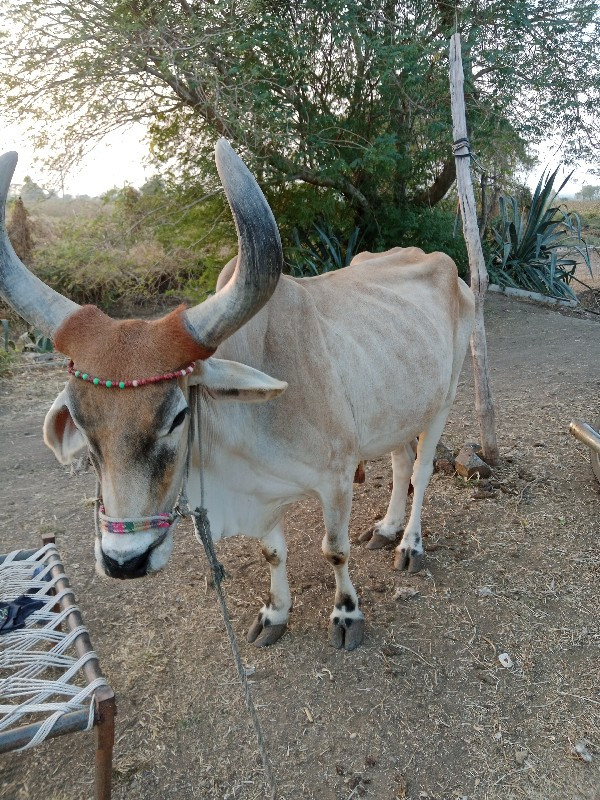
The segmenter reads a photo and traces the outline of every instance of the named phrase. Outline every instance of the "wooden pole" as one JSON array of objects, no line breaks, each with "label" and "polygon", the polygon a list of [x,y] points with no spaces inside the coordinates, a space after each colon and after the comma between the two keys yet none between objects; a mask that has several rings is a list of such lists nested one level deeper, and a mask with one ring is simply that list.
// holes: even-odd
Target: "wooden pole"
[{"label": "wooden pole", "polygon": [[454,146],[458,192],[471,274],[471,288],[475,297],[475,321],[471,341],[471,350],[474,374],[476,409],[480,429],[482,449],[485,460],[491,464],[497,463],[499,456],[495,430],[495,410],[489,380],[489,372],[484,317],[484,301],[489,281],[480,240],[475,202],[470,169],[470,149],[468,140],[464,96],[464,76],[462,63],[460,33],[455,33],[450,40],[450,85]]}]

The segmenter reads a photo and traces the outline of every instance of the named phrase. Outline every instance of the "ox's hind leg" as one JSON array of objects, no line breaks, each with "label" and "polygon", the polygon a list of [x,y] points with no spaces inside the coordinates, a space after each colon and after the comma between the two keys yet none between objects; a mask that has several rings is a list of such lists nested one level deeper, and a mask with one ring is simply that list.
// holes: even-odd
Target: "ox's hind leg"
[{"label": "ox's hind leg", "polygon": [[358,596],[349,577],[348,564],[350,546],[348,533],[352,496],[351,491],[347,493],[340,493],[332,503],[323,502],[325,528],[326,532],[322,542],[322,550],[325,557],[333,566],[336,584],[334,607],[330,617],[329,634],[330,644],[339,649],[353,650],[361,644],[364,636],[364,618],[359,608]]},{"label": "ox's hind leg", "polygon": [[378,549],[393,543],[398,533],[403,529],[408,491],[415,458],[416,442],[401,447],[391,453],[392,462],[393,481],[391,498],[384,518],[359,536],[358,542],[368,541],[367,549]]},{"label": "ox's hind leg", "polygon": [[401,570],[405,569],[411,572],[417,572],[424,567],[424,550],[421,534],[421,512],[424,494],[433,471],[433,461],[435,450],[441,436],[450,409],[446,407],[434,420],[428,429],[419,435],[416,459],[411,480],[414,490],[410,516],[401,541],[397,548],[393,568]]},{"label": "ox's hind leg", "polygon": [[247,635],[247,640],[260,647],[270,645],[277,641],[286,630],[288,617],[291,607],[291,595],[286,572],[287,548],[282,526],[278,524],[268,535],[261,540],[261,546],[262,552],[270,567],[271,579],[269,600],[261,609],[256,619],[251,626]]}]

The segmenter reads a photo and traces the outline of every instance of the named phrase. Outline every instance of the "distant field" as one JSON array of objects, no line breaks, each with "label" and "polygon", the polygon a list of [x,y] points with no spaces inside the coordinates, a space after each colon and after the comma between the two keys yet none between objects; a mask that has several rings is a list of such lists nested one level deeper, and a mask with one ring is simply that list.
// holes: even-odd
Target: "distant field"
[{"label": "distant field", "polygon": [[590,200],[586,201],[571,199],[564,201],[570,211],[574,211],[580,216],[582,224],[582,235],[589,245],[600,246],[600,200]]}]

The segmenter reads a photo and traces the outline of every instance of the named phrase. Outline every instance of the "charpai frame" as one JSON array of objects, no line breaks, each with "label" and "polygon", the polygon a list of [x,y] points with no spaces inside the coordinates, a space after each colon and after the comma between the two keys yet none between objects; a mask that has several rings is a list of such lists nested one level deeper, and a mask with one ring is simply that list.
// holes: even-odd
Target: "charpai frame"
[{"label": "charpai frame", "polygon": [[[61,630],[72,639],[71,646],[76,655],[73,661],[82,665],[76,674],[83,676],[86,686],[76,685],[83,695],[93,683],[88,706],[54,713],[49,727],[49,718],[0,730],[0,754],[26,748],[41,738],[52,738],[69,733],[88,730],[91,722],[95,731],[96,745],[95,772],[95,800],[110,800],[116,708],[115,694],[104,678],[81,614],[75,602],[75,597],[52,536],[44,536],[43,541],[44,547],[39,550],[23,550],[13,554],[0,556],[0,567],[4,566],[5,585],[10,584],[11,563],[15,565],[15,571],[23,567],[23,562],[31,562],[33,569],[37,566],[45,570],[52,585],[51,592],[57,599],[53,608],[58,614]],[[0,705],[3,693],[10,694],[11,680],[11,666],[16,659],[8,657],[9,645],[2,649],[3,639],[13,647],[20,633],[24,638],[40,629],[34,613],[27,622],[26,627],[0,638]],[[40,672],[44,669],[35,664],[36,650],[25,645],[28,665],[25,672]],[[14,707],[24,717],[28,711],[26,699]],[[46,693],[52,697],[51,680],[45,679]],[[0,581],[0,598],[10,600],[10,588],[6,597]],[[32,711],[35,717],[34,704],[39,695],[31,697]],[[44,652],[39,652],[39,661],[43,665]],[[57,692],[62,690],[59,677],[57,681]],[[52,676],[57,670],[50,670]],[[3,718],[0,713],[0,725]]]}]

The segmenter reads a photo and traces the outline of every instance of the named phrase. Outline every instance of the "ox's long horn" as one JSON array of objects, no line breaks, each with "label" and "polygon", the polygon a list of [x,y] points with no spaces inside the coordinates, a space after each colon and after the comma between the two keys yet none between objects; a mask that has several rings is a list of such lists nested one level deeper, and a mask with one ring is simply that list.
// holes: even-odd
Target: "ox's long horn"
[{"label": "ox's long horn", "polygon": [[253,316],[267,301],[274,291],[281,273],[283,261],[282,247],[277,226],[269,205],[253,176],[225,139],[221,138],[216,145],[216,164],[235,222],[238,235],[238,256],[236,268],[229,282],[216,294],[186,312],[186,317],[197,342],[208,349],[214,349]]},{"label": "ox's long horn", "polygon": [[60,295],[32,274],[16,255],[7,234],[5,224],[5,210],[8,191],[17,162],[17,154],[13,151],[0,156],[0,296],[10,304],[22,317],[48,337],[53,338],[57,329],[66,318],[80,307],[77,304]]}]

